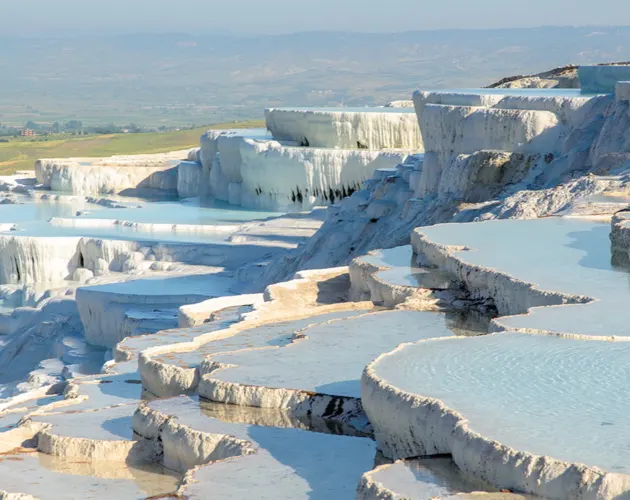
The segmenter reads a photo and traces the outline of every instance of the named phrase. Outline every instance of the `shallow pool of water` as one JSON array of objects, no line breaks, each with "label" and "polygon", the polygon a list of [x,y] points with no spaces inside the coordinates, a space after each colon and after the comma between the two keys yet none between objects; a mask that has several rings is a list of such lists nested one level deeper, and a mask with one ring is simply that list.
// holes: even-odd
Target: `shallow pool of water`
[{"label": "shallow pool of water", "polygon": [[385,282],[393,285],[437,289],[444,289],[449,287],[452,280],[452,277],[440,271],[423,269],[415,265],[413,251],[411,245],[407,245],[390,249],[373,251],[370,255],[362,256],[361,260],[372,265],[382,268],[390,268],[376,273],[376,277]]},{"label": "shallow pool of water", "polygon": [[[251,447],[257,450],[255,454],[223,460],[198,469],[194,474],[194,480],[186,488],[184,497],[198,500],[210,498],[227,498],[236,500],[253,498],[269,500],[278,499],[324,500],[354,498],[357,486],[362,474],[372,469],[376,447],[371,439],[326,434],[288,427],[290,418],[282,417],[279,412],[251,408],[249,418],[242,419],[242,413],[233,416],[228,412],[207,411],[196,399],[180,397],[150,403],[150,407],[164,414],[176,417],[177,423],[205,433],[232,436],[249,442]],[[271,417],[274,412],[279,416],[274,424]]]},{"label": "shallow pool of water", "polygon": [[[364,313],[367,311],[342,311],[313,316],[304,319],[270,324],[244,330],[235,335],[204,344],[194,351],[174,352],[158,355],[155,359],[163,363],[175,365],[186,368],[198,367],[207,356],[233,351],[266,347],[287,345],[293,341],[293,335],[301,330],[313,325],[330,321],[350,318]],[[216,323],[210,323],[206,329],[211,332],[210,327],[214,329],[225,328],[235,321],[231,321],[227,320]]]},{"label": "shallow pool of water", "polygon": [[[191,225],[212,226],[233,225],[280,215],[279,213],[247,210],[216,201],[201,204],[197,199],[184,202],[170,201],[151,202],[134,199],[127,200],[116,198],[141,208],[108,208],[89,203],[79,198],[69,197],[64,201],[29,200],[19,205],[0,205],[0,223],[15,223],[15,230],[0,233],[15,236],[62,237],[86,237],[137,240],[201,243],[222,242],[226,236],[225,232],[200,231],[189,230],[181,231],[172,228],[168,225]],[[90,227],[88,221],[97,219],[116,220],[147,224],[162,224],[161,227],[152,228],[145,226],[141,228],[122,225],[100,226],[95,222],[94,227]],[[78,219],[83,227],[59,226],[50,224],[49,220],[53,218]],[[77,211],[83,214],[77,217]]]},{"label": "shallow pool of water", "polygon": [[407,311],[388,311],[347,318],[320,324],[306,329],[302,332],[305,338],[284,346],[240,351],[232,354],[218,354],[212,360],[235,366],[212,374],[213,379],[242,384],[278,388],[290,388],[338,396],[361,397],[361,373],[366,365],[381,354],[389,351],[406,342],[411,342],[424,338],[433,338],[453,336],[462,333],[451,329],[452,324],[447,322],[444,314],[429,312]]},{"label": "shallow pool of water", "polygon": [[454,255],[468,263],[496,270],[509,276],[535,285],[539,290],[563,293],[592,299],[588,304],[533,308],[525,315],[499,319],[500,323],[508,328],[522,328],[594,336],[617,336],[626,338],[630,336],[627,326],[630,319],[627,306],[630,296],[630,279],[627,270],[613,265],[609,237],[611,224],[586,219],[568,218],[544,218],[546,219],[492,221],[469,224],[448,224],[425,228],[419,230],[431,241],[446,245],[454,245],[469,248]]},{"label": "shallow pool of water", "polygon": [[373,367],[378,376],[403,391],[439,399],[467,419],[472,430],[515,449],[562,460],[596,466],[612,472],[630,473],[630,428],[627,424],[630,411],[630,401],[627,397],[627,382],[630,372],[627,361],[630,357],[630,342],[583,341],[553,336],[501,333],[488,336],[434,340],[410,345],[382,359]]}]

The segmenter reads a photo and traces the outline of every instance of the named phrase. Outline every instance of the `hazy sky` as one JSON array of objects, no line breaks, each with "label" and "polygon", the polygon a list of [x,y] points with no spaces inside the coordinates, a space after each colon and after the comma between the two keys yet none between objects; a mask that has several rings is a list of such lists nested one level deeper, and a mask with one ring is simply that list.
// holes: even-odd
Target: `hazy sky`
[{"label": "hazy sky", "polygon": [[199,34],[225,29],[241,33],[281,33],[310,30],[336,30],[386,32],[424,29],[510,27],[524,27],[546,25],[607,25],[630,24],[630,0],[599,0],[595,2],[583,0],[254,0],[0,0],[0,35],[66,35],[91,33],[192,32]]}]

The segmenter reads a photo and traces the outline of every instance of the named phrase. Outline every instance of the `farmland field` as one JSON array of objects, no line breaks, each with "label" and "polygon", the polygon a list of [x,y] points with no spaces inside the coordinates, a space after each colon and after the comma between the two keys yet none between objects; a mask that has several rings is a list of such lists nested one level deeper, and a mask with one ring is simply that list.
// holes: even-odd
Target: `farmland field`
[{"label": "farmland field", "polygon": [[63,138],[56,140],[42,140],[38,137],[33,140],[14,140],[4,143],[0,143],[0,174],[9,175],[19,170],[28,170],[32,169],[36,160],[41,158],[88,157],[167,152],[199,146],[199,138],[208,129],[264,127],[264,121],[249,121],[247,122],[223,123],[187,130],[158,133],[119,134]]}]

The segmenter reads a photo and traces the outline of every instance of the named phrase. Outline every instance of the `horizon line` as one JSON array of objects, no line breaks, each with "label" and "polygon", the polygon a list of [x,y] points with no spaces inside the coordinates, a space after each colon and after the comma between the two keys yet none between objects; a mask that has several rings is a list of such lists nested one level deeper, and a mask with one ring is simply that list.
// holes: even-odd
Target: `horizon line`
[{"label": "horizon line", "polygon": [[375,31],[329,30],[320,29],[274,33],[243,33],[222,29],[207,32],[195,31],[190,32],[170,31],[134,31],[110,33],[90,33],[66,35],[62,34],[35,34],[31,35],[19,34],[14,35],[6,34],[0,34],[0,39],[60,39],[109,38],[141,36],[173,36],[197,38],[224,37],[244,38],[277,37],[311,34],[359,35],[370,36],[386,36],[425,33],[474,32],[487,31],[491,32],[512,31],[520,31],[548,29],[630,29],[630,24],[624,25],[595,24],[575,25],[567,25],[549,24],[525,27],[451,28],[442,28],[393,31]]}]

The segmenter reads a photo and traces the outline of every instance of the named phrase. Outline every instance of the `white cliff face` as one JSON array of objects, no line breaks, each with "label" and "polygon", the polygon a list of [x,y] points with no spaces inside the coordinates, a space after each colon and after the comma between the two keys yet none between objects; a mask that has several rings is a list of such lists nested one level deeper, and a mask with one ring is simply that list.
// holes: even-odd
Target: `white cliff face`
[{"label": "white cliff face", "polygon": [[57,191],[67,192],[75,194],[103,194],[118,193],[128,190],[144,189],[169,191],[173,192],[177,190],[177,171],[176,167],[180,160],[188,156],[188,151],[176,151],[178,152],[149,155],[116,156],[109,158],[42,159],[36,162],[36,169],[37,181],[44,187]]},{"label": "white cliff face", "polygon": [[242,160],[241,171],[242,183],[241,204],[246,206],[251,205],[283,207],[294,205],[306,210],[317,204],[328,204],[344,198],[359,188],[360,184],[371,176],[375,169],[394,167],[405,160],[407,154],[403,152],[388,152],[349,150],[304,148],[284,146],[277,142],[246,140],[242,142],[240,150]]},{"label": "white cliff face", "polygon": [[[77,306],[84,326],[86,341],[93,345],[112,348],[126,336],[130,329],[123,328],[130,310],[145,312],[160,310],[177,310],[180,306],[202,302],[210,298],[229,294],[228,288],[231,281],[209,273],[190,275],[166,275],[159,279],[139,279],[121,283],[78,288],[76,298]],[[211,279],[212,286],[207,285]]]},{"label": "white cliff face", "polygon": [[373,151],[353,149],[332,149],[300,147],[271,140],[265,130],[244,130],[240,131],[209,131],[202,139],[201,157],[203,162],[201,182],[208,184],[202,190],[220,200],[245,207],[283,211],[308,210],[319,204],[329,204],[350,194],[378,168],[390,168],[403,161],[408,153],[401,151]]},{"label": "white cliff face", "polygon": [[350,149],[407,149],[422,153],[422,141],[414,114],[408,108],[350,108],[346,111],[342,108],[320,109],[266,109],[265,114],[267,126],[275,139],[282,141],[292,141],[302,146]]},{"label": "white cliff face", "polygon": [[0,235],[0,283],[9,284],[58,283],[70,278],[72,273],[77,266],[75,255],[80,238],[35,238],[4,235]]},{"label": "white cliff face", "polygon": [[[534,178],[526,179],[528,171],[544,169],[560,175],[584,168],[585,152],[591,144],[586,136],[597,132],[598,120],[610,102],[610,97],[593,97],[542,95],[525,96],[522,91],[516,95],[502,94],[493,89],[489,95],[417,92],[414,99],[425,143],[426,152],[423,173],[415,187],[416,195],[422,197],[440,193],[462,195],[461,188],[451,189],[452,181],[459,178],[470,179],[470,175],[477,176],[480,166],[489,173],[493,169],[500,178],[499,187],[525,180],[530,183]],[[498,169],[483,165],[483,156],[502,155],[507,165]],[[478,195],[460,197],[465,201],[480,201]],[[495,188],[478,181],[477,186]],[[564,160],[554,161],[565,155]]]},{"label": "white cliff face", "polygon": [[[0,235],[1,261],[0,284],[14,284],[29,285],[39,283],[57,284],[70,279],[79,268],[91,272],[97,277],[111,273],[173,270],[184,264],[196,266],[218,266],[240,264],[247,262],[246,255],[255,255],[245,246],[233,245],[233,251],[227,254],[221,245],[181,243],[167,243],[71,237],[29,237]],[[273,253],[275,249],[258,249],[256,258]]]},{"label": "white cliff face", "polygon": [[548,111],[501,109],[482,107],[439,105],[428,104],[424,106],[420,118],[426,149],[423,171],[417,187],[416,195],[422,197],[433,194],[446,184],[441,177],[450,170],[457,170],[452,178],[461,177],[461,167],[466,155],[470,155],[480,151],[518,152],[522,153],[537,152],[554,153],[561,135],[567,131],[559,122],[557,115]]},{"label": "white cliff face", "polygon": [[[480,150],[522,151],[533,147],[531,142],[549,130],[557,126],[559,121],[555,114],[547,111],[504,109],[462,106],[430,105],[425,106],[421,116],[421,121],[426,152],[433,152],[439,155],[470,154]],[[556,143],[558,136],[554,134],[551,143]]]},{"label": "white cliff face", "polygon": [[49,178],[51,182],[42,184],[54,191],[68,192],[75,194],[106,194],[119,193],[126,190],[133,190],[141,188],[171,191],[175,191],[177,187],[177,170],[173,167],[97,167],[68,164],[47,163],[40,168],[47,171],[43,178]]},{"label": "white cliff face", "polygon": [[575,113],[594,96],[581,95],[580,91],[528,90],[488,89],[452,91],[416,91],[413,95],[413,101],[415,109],[420,121],[425,106],[430,104],[454,106],[475,107],[504,109],[549,111],[558,115],[561,121],[565,123],[570,121]]},{"label": "white cliff face", "polygon": [[[133,241],[102,240],[76,237],[28,237],[8,236],[0,236],[1,259],[0,282],[4,284],[14,284],[59,283],[72,278],[74,272],[80,268],[90,271],[96,275],[106,274],[110,271],[119,271],[135,268],[132,263],[137,261],[136,250],[141,249],[143,245]],[[139,256],[144,260],[144,256],[141,252]]]},{"label": "white cliff face", "polygon": [[186,198],[197,197],[201,195],[201,188],[203,173],[203,168],[200,162],[194,161],[187,161],[185,162],[181,162],[177,167],[177,191],[180,198]]},{"label": "white cliff face", "polygon": [[[235,205],[240,205],[240,198],[237,193],[232,192],[232,200],[230,200],[230,184],[239,184],[242,180],[240,169],[241,165],[240,145],[245,138],[258,139],[273,139],[266,129],[235,129],[233,130],[208,130],[201,138],[201,145],[199,156],[202,167],[200,195],[208,195]],[[232,187],[233,192],[236,187]]]}]

